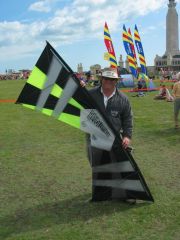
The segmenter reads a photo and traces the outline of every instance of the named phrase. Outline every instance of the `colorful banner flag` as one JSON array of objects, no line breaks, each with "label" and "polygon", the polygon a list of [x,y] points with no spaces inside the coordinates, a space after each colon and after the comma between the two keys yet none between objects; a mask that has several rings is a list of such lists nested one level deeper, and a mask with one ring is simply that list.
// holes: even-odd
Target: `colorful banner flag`
[{"label": "colorful banner flag", "polygon": [[147,71],[145,57],[142,44],[141,41],[139,33],[136,24],[135,26],[134,37],[135,43],[137,50],[139,58],[140,65],[141,67],[141,72],[147,75]]},{"label": "colorful banner flag", "polygon": [[134,57],[133,50],[132,52],[131,46],[131,42],[129,38],[129,36],[126,29],[125,25],[123,25],[123,42],[125,50],[127,54],[128,61],[130,70],[133,76],[136,78],[138,77],[138,74],[136,64]]},{"label": "colorful banner flag", "polygon": [[111,66],[113,68],[117,68],[117,62],[114,49],[112,41],[108,27],[106,22],[105,21],[104,32],[104,41],[109,54],[110,67]]},{"label": "colorful banner flag", "polygon": [[130,42],[131,49],[133,53],[134,58],[136,65],[136,69],[138,67],[136,54],[135,49],[135,48],[132,36],[130,28],[128,30],[128,34]]}]

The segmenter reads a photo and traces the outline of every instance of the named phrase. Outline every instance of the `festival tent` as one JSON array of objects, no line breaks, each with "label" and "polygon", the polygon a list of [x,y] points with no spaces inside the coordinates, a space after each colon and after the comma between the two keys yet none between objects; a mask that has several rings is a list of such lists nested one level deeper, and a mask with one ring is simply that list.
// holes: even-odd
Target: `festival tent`
[{"label": "festival tent", "polygon": [[118,88],[124,87],[126,88],[130,87],[128,88],[133,88],[134,86],[134,80],[132,74],[122,74],[124,75],[120,75],[120,79],[117,85]]},{"label": "festival tent", "polygon": [[147,75],[143,73],[139,73],[138,78],[138,80],[142,82],[142,88],[146,90],[147,91],[152,91],[156,89],[156,87],[152,79],[150,79]]},{"label": "festival tent", "polygon": [[149,79],[148,91],[153,91],[157,89],[157,88],[154,83],[152,79]]}]

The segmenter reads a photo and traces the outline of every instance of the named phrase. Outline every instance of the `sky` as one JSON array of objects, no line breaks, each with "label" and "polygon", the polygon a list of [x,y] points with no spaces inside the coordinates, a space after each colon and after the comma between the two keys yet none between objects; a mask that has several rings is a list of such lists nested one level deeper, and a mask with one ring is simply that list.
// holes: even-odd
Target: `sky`
[{"label": "sky", "polygon": [[[104,52],[107,52],[104,42],[104,24],[107,23],[113,43],[117,59],[118,60],[121,53],[124,61],[126,57],[122,39],[122,32],[123,24],[133,32],[135,24],[137,25],[144,50],[147,66],[153,66],[156,54],[161,56],[165,53],[166,47],[166,17],[168,0],[79,0],[20,0],[16,1],[8,0],[0,0],[0,7],[1,11],[0,18],[0,73],[5,73],[6,69],[12,69],[16,71],[23,69],[32,69],[36,63],[45,46],[47,41],[51,44],[73,70],[77,72],[77,64],[82,63],[84,71],[88,71],[91,65],[99,64],[103,67],[107,67],[110,64],[104,60]],[[177,5],[176,9],[180,18],[180,0],[176,0]]]}]

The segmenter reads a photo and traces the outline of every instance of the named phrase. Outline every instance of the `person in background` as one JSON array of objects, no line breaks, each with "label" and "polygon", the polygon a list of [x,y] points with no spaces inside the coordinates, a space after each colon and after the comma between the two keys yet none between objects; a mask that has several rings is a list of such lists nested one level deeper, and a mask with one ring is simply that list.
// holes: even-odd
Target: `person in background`
[{"label": "person in background", "polygon": [[166,99],[167,89],[165,85],[160,85],[160,87],[158,95],[157,94],[154,98],[154,100],[162,100]]},{"label": "person in background", "polygon": [[166,101],[169,102],[173,102],[174,100],[173,96],[171,95],[169,90],[170,89],[166,88]]},{"label": "person in background", "polygon": [[178,129],[179,128],[178,117],[180,109],[180,71],[177,75],[177,80],[179,81],[174,84],[172,93],[174,98],[174,115],[175,129]]},{"label": "person in background", "polygon": [[139,79],[137,85],[138,91],[138,95],[136,96],[140,97],[145,95],[144,94],[142,90],[143,88],[143,80],[141,79]]}]

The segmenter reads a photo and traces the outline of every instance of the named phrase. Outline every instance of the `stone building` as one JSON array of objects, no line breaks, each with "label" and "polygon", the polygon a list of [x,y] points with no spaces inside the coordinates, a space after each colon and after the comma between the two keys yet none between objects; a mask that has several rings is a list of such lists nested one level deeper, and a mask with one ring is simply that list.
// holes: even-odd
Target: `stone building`
[{"label": "stone building", "polygon": [[92,78],[91,76],[92,80],[94,80],[98,79],[98,75],[101,70],[101,65],[97,64],[90,66],[90,70],[91,74]]},{"label": "stone building", "polygon": [[90,70],[93,75],[97,74],[100,70],[101,72],[101,65],[97,64],[90,66]]}]

